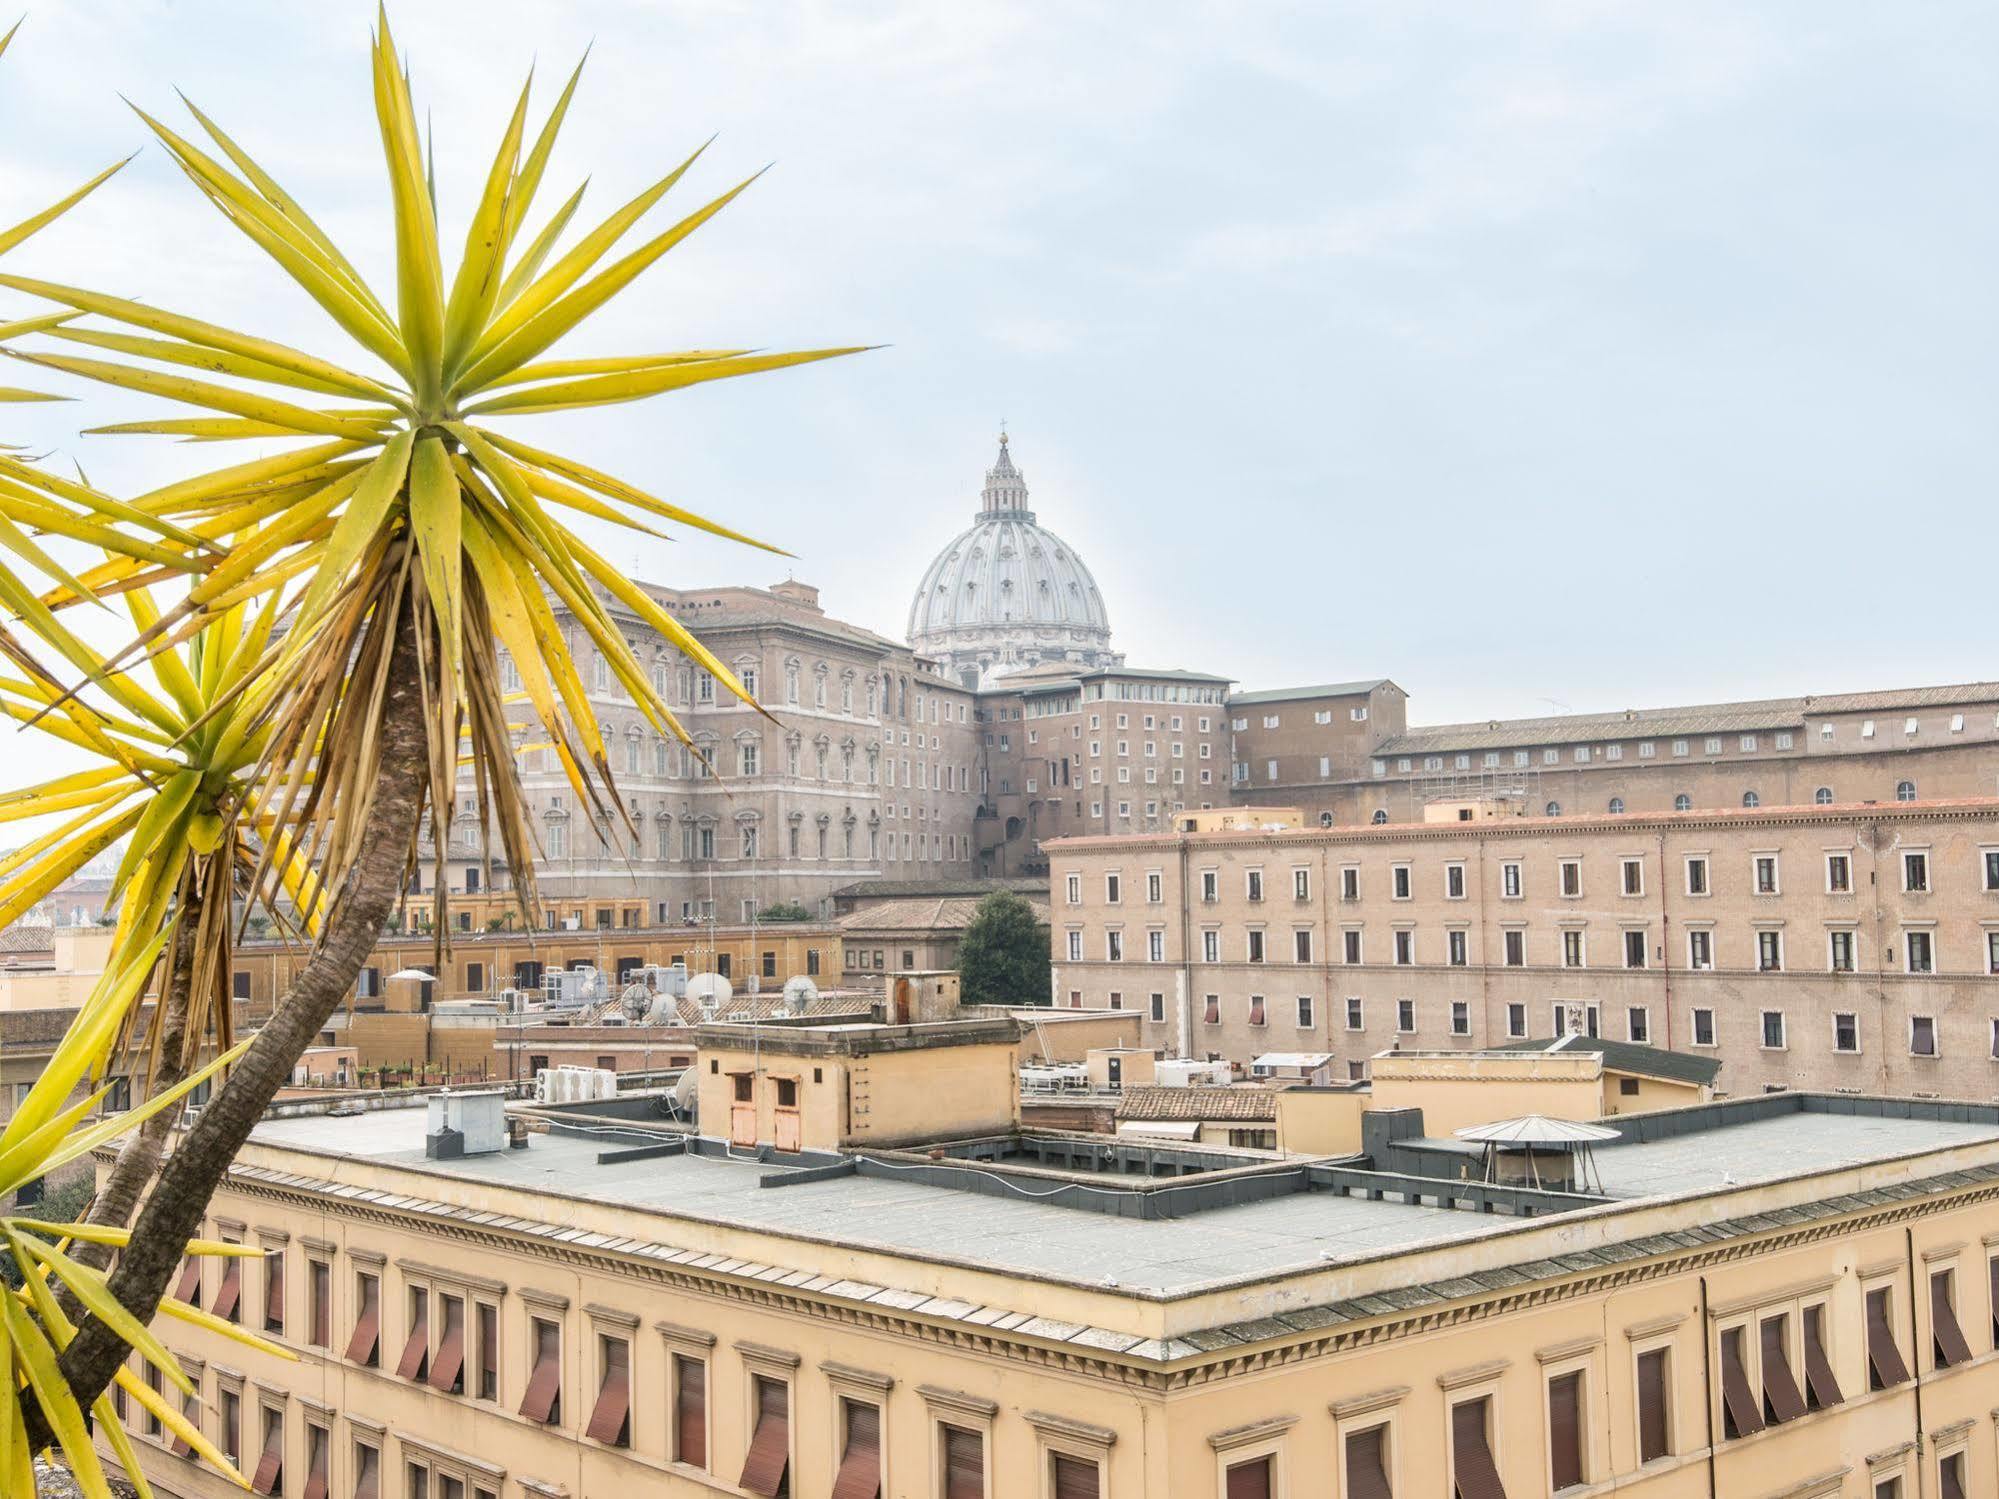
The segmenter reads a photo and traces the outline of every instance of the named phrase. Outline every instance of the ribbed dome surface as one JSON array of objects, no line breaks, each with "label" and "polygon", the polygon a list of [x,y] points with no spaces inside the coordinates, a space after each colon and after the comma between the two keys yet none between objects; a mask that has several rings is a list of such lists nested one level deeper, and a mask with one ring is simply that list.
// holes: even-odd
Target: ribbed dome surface
[{"label": "ribbed dome surface", "polygon": [[1038,524],[1028,505],[1024,477],[1014,468],[1004,434],[996,463],[988,473],[976,522],[946,545],[926,571],[912,603],[908,637],[919,652],[957,658],[978,653],[988,674],[996,664],[1025,664],[1018,653],[1041,639],[1044,659],[1079,659],[1108,650],[1109,624],[1101,594],[1087,566],[1063,540]]}]

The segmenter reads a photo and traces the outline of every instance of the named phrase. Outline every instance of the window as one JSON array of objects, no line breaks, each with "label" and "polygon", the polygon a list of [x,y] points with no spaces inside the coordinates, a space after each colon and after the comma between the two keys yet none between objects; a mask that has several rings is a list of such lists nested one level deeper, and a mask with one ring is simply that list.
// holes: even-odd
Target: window
[{"label": "window", "polygon": [[1461,1000],[1451,1002],[1451,1033],[1456,1036],[1469,1036],[1470,1032],[1469,1003]]},{"label": "window", "polygon": [[1903,937],[1906,971],[1912,974],[1927,974],[1934,972],[1933,935],[1927,930],[1904,930]]},{"label": "window", "polygon": [[1296,1004],[1297,1025],[1301,1028],[1310,1028],[1313,1023],[1313,1000],[1311,996],[1297,996]]},{"label": "window", "polygon": [[1673,809],[1677,812],[1685,812],[1692,809],[1692,801],[1690,796],[1684,793],[1675,795]]},{"label": "window", "polygon": [[1760,796],[1755,790],[1749,790],[1744,793],[1742,799],[1742,806],[1746,809],[1754,809],[1760,807]]},{"label": "window", "polygon": [[346,1351],[348,1360],[370,1367],[378,1366],[380,1330],[380,1283],[378,1275],[364,1272],[356,1275],[356,1285],[358,1313],[355,1327]]},{"label": "window", "polygon": [[1392,867],[1391,875],[1392,881],[1392,898],[1396,900],[1408,900],[1412,898],[1412,878],[1410,865],[1399,864]]},{"label": "window", "polygon": [[1456,1493],[1465,1496],[1501,1496],[1504,1492],[1491,1449],[1492,1397],[1460,1401],[1451,1408],[1451,1465]]},{"label": "window", "polygon": [[[241,1266],[243,1262],[241,1258],[232,1257],[225,1260],[221,1281],[212,1310],[213,1315],[235,1323],[240,1321]],[[233,1238],[224,1242],[235,1243]]]},{"label": "window", "polygon": [[1764,1421],[1770,1425],[1781,1424],[1806,1414],[1803,1397],[1789,1361],[1789,1314],[1779,1314],[1762,1318],[1759,1327]]},{"label": "window", "polygon": [[1080,930],[1069,930],[1066,935],[1068,961],[1079,963],[1082,959],[1082,934]]},{"label": "window", "polygon": [[1246,952],[1247,960],[1252,963],[1260,963],[1264,961],[1265,951],[1264,941],[1265,935],[1261,929],[1251,929],[1246,933],[1247,947]]},{"label": "window", "polygon": [[1626,931],[1624,935],[1624,966],[1629,969],[1641,969],[1647,967],[1647,937],[1643,931]]},{"label": "window", "polygon": [[842,1452],[832,1491],[836,1499],[846,1496],[871,1496],[879,1494],[881,1481],[881,1411],[878,1405],[844,1398],[839,1401],[842,1432]]},{"label": "window", "polygon": [[1910,1035],[1909,1048],[1912,1056],[1935,1058],[1937,1054],[1937,1038],[1934,1016],[1914,1015],[1910,1017]]},{"label": "window", "polygon": [[1155,992],[1150,995],[1150,1020],[1155,1023],[1163,1023],[1165,1018],[1164,1009],[1164,992]]},{"label": "window", "polygon": [[1777,855],[1758,855],[1753,860],[1754,891],[1761,896],[1779,894],[1779,869]]},{"label": "window", "polygon": [[1835,799],[1832,789],[1826,786],[1819,786],[1814,793],[1814,801],[1816,805],[1831,805]]},{"label": "window", "polygon": [[1107,904],[1119,904],[1121,900],[1121,876],[1115,873],[1105,875],[1105,899]]},{"label": "window", "polygon": [[1877,1391],[1905,1383],[1910,1377],[1893,1332],[1893,1291],[1891,1286],[1883,1285],[1866,1291],[1864,1303],[1870,1390]]},{"label": "window", "polygon": [[463,1369],[465,1345],[464,1301],[457,1296],[441,1295],[439,1299],[442,1325],[439,1344],[429,1370],[428,1381],[433,1388],[448,1393],[458,1394],[464,1391]]},{"label": "window", "polygon": [[1378,809],[1372,814],[1371,821],[1372,825],[1385,825],[1388,821],[1388,816],[1385,810]]},{"label": "window", "polygon": [[1389,1427],[1377,1425],[1367,1429],[1348,1433],[1344,1438],[1343,1449],[1345,1484],[1341,1492],[1357,1499],[1387,1499],[1391,1492],[1387,1468],[1386,1441]]},{"label": "window", "polygon": [[1516,899],[1522,895],[1521,865],[1517,862],[1506,862],[1501,864],[1501,893],[1503,898]]},{"label": "window", "polygon": [[1827,893],[1840,894],[1851,893],[1851,863],[1849,855],[1842,853],[1827,854]]},{"label": "window", "polygon": [[1711,930],[1696,927],[1688,932],[1688,955],[1689,967],[1696,970],[1709,970],[1713,967]]},{"label": "window", "polygon": [[561,1420],[560,1378],[561,1370],[560,1326],[555,1321],[534,1317],[531,1321],[531,1342],[533,1358],[520,1414],[528,1420],[550,1425],[559,1425]]},{"label": "window", "polygon": [[1916,799],[1916,787],[1913,781],[1904,780],[1897,783],[1896,791],[1896,799],[1900,802],[1909,802]]},{"label": "window", "polygon": [[1580,860],[1565,860],[1560,862],[1560,891],[1562,896],[1570,898],[1580,897],[1582,893],[1582,880]]},{"label": "window", "polygon": [[1829,967],[1832,972],[1855,972],[1854,940],[1855,932],[1848,929],[1836,929],[1829,932]]},{"label": "window", "polygon": [[1621,862],[1622,893],[1626,896],[1640,896],[1644,893],[1643,886],[1643,862],[1637,859],[1626,859]]},{"label": "window", "polygon": [[1627,1038],[1634,1043],[1645,1044],[1649,1042],[1649,1012],[1643,1006],[1634,1006],[1627,1009]]},{"label": "window", "polygon": [[598,1338],[599,1370],[599,1388],[585,1435],[592,1440],[619,1447],[629,1447],[631,1443],[630,1344],[625,1338],[602,1335]]},{"label": "window", "polygon": [[1715,1039],[1714,1014],[1713,1009],[1697,1008],[1692,1011],[1693,1036],[1695,1046],[1712,1047],[1716,1044]]},{"label": "window", "polygon": [[1307,929],[1294,930],[1294,962],[1308,965],[1312,960],[1312,933]]},{"label": "window", "polygon": [[308,1262],[307,1299],[308,1328],[307,1339],[310,1346],[330,1349],[332,1301],[331,1290],[331,1268],[326,1260],[311,1258]]},{"label": "window", "polygon": [[219,1393],[218,1447],[232,1462],[240,1465],[241,1453],[241,1394],[236,1390],[224,1388]]},{"label": "window", "polygon": [[265,1288],[264,1331],[282,1336],[285,1323],[285,1259],[283,1249],[266,1250],[263,1259]]},{"label": "window", "polygon": [[1363,1001],[1358,998],[1348,998],[1345,1005],[1346,1029],[1350,1031],[1359,1031],[1364,1029],[1363,1016]]},{"label": "window", "polygon": [[267,1495],[283,1493],[284,1425],[284,1408],[267,1406],[261,1408],[262,1436],[259,1458],[252,1480],[252,1491]]},{"label": "window", "polygon": [[1524,966],[1524,952],[1525,932],[1517,929],[1509,929],[1503,933],[1504,962],[1505,966],[1514,967]]},{"label": "window", "polygon": [[1524,1003],[1514,1002],[1507,1005],[1507,1033],[1510,1038],[1524,1038],[1527,1033],[1526,1008]]},{"label": "window", "polygon": [[1250,995],[1249,1000],[1249,1024],[1256,1026],[1262,1026],[1266,1024],[1266,1017],[1264,997],[1260,995]]},{"label": "window", "polygon": [[1614,816],[1625,813],[1625,803],[1623,797],[1612,797],[1609,801],[1607,811]]},{"label": "window", "polygon": [[1704,857],[1690,857],[1685,860],[1687,894],[1691,896],[1704,896],[1710,893],[1708,860]]},{"label": "window", "polygon": [[790,1449],[789,1416],[789,1386],[781,1380],[758,1375],[753,1377],[753,1403],[755,1418],[751,1439],[738,1483],[741,1488],[770,1499],[788,1492],[787,1478]]},{"label": "window", "polygon": [[1569,929],[1562,932],[1563,967],[1580,968],[1585,966],[1585,933],[1578,929]]},{"label": "window", "polygon": [[1669,1455],[1671,1451],[1670,1410],[1670,1349],[1654,1348],[1641,1353],[1637,1361],[1637,1393],[1640,1464]]},{"label": "window", "polygon": [[1461,900],[1466,897],[1465,868],[1463,864],[1455,863],[1445,866],[1446,899]]},{"label": "window", "polygon": [[1263,884],[1261,870],[1251,870],[1246,872],[1246,897],[1249,901],[1256,902],[1263,900]]},{"label": "window", "polygon": [[1201,872],[1201,898],[1204,903],[1214,903],[1218,898],[1218,872],[1213,870],[1206,870]]},{"label": "window", "polygon": [[1761,1044],[1765,1049],[1778,1050],[1784,1049],[1786,1044],[1785,1014],[1781,1011],[1767,1010],[1761,1013]]},{"label": "window", "polygon": [[1548,1381],[1548,1427],[1550,1458],[1550,1486],[1556,1492],[1580,1485],[1585,1481],[1581,1371],[1570,1371]]},{"label": "window", "polygon": [[1843,1396],[1833,1372],[1825,1339],[1826,1303],[1805,1304],[1801,1312],[1805,1381],[1805,1395],[1807,1410],[1818,1410],[1842,1403]]},{"label": "window", "polygon": [[1905,852],[1903,856],[1903,867],[1904,891],[1912,893],[1926,893],[1930,890],[1928,856],[1926,852]]},{"label": "window", "polygon": [[1147,932],[1147,960],[1156,963],[1164,961],[1164,941],[1165,935],[1162,930],[1154,929]]},{"label": "window", "polygon": [[[1346,901],[1355,901],[1359,899],[1359,871],[1357,867],[1348,866],[1341,869],[1341,900]],[[1994,880],[1999,880],[1999,851],[1988,857],[1988,874]],[[1988,888],[1999,888],[1999,884],[1995,884],[1988,881]]]},{"label": "window", "polygon": [[408,1287],[408,1332],[403,1352],[396,1371],[399,1378],[419,1383],[427,1381],[429,1362],[429,1295],[426,1288]]},{"label": "window", "polygon": [[1049,1456],[1052,1499],[1099,1499],[1100,1469],[1097,1461],[1059,1452],[1051,1452]]},{"label": "window", "polygon": [[[1105,933],[1107,961],[1118,962],[1123,960],[1123,934],[1121,930],[1111,929]],[[1259,944],[1253,940],[1252,945],[1253,951]],[[1252,934],[1253,938],[1260,938],[1260,934]]]},{"label": "window", "polygon": [[1955,1272],[1950,1268],[1940,1268],[1930,1274],[1930,1295],[1933,1368],[1941,1370],[1970,1361],[1971,1354],[1957,1317],[1954,1293]]},{"label": "window", "polygon": [[940,1459],[943,1481],[942,1499],[986,1499],[984,1447],[983,1432],[943,1423],[939,1428],[941,1448]]},{"label": "window", "polygon": [[1750,1383],[1746,1351],[1747,1328],[1739,1326],[1722,1330],[1719,1341],[1722,1382],[1723,1432],[1727,1439],[1737,1439],[1762,1430],[1765,1424],[1761,1408]]},{"label": "window", "polygon": [[1965,1453],[1961,1450],[1940,1457],[1938,1461],[1939,1491],[1940,1499],[1966,1499]]},{"label": "window", "polygon": [[1987,849],[1982,851],[1983,879],[1983,889],[1988,892],[1999,892],[1999,849]]},{"label": "window", "polygon": [[1214,994],[1205,995],[1203,1022],[1209,1025],[1220,1024],[1219,1005],[1219,996]]},{"label": "window", "polygon": [[1157,904],[1163,902],[1163,883],[1162,876],[1157,872],[1149,872],[1146,876],[1146,898],[1148,903]]},{"label": "window", "polygon": [[476,1398],[496,1402],[499,1397],[499,1316],[497,1304],[482,1302],[476,1305],[475,1328],[477,1345],[473,1356],[476,1373]]},{"label": "window", "polygon": [[1397,1030],[1402,1033],[1413,1033],[1416,1028],[1413,1000],[1400,998],[1397,1002]]},{"label": "window", "polygon": [[1549,817],[1559,817],[1562,812],[1560,802],[1551,800],[1545,805],[1544,814]]},{"label": "window", "polygon": [[1843,1053],[1857,1053],[1859,1049],[1857,1015],[1851,1012],[1836,1012],[1833,1017],[1835,1051]]},{"label": "window", "polygon": [[1757,932],[1758,969],[1765,972],[1782,970],[1782,933],[1776,930],[1764,929]]},{"label": "window", "polygon": [[1447,960],[1450,966],[1467,966],[1468,940],[1466,931],[1458,928],[1447,932]]},{"label": "window", "polygon": [[1362,962],[1362,932],[1355,930],[1348,930],[1343,933],[1344,961],[1348,964],[1357,965]]},{"label": "window", "polygon": [[1406,966],[1414,964],[1414,932],[1409,930],[1399,930],[1394,933],[1394,962],[1398,965]]},{"label": "window", "polygon": [[1081,875],[1072,872],[1066,879],[1066,895],[1067,903],[1072,906],[1081,904]]}]

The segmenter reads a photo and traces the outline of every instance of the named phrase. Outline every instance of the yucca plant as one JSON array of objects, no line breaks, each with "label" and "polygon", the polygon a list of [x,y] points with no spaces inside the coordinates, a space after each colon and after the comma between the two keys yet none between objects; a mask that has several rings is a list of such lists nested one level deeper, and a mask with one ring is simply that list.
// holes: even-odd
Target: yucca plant
[{"label": "yucca plant", "polygon": [[[579,460],[523,441],[513,418],[622,402],[854,351],[709,349],[586,359],[555,358],[553,346],[734,199],[747,181],[633,245],[639,224],[693,166],[700,150],[565,247],[580,187],[530,233],[534,204],[578,81],[573,73],[532,138],[524,86],[478,194],[457,264],[447,269],[415,106],[383,14],[372,43],[372,87],[392,207],[397,287],[385,302],[293,197],[208,116],[189,106],[208,149],[142,113],[153,137],[224,218],[266,252],[359,348],[337,361],[145,302],[8,274],[0,284],[58,305],[42,334],[91,353],[9,350],[41,367],[196,409],[96,430],[212,442],[287,439],[284,450],[187,478],[131,499],[122,532],[156,538],[171,561],[123,553],[37,599],[44,612],[162,582],[175,567],[199,576],[142,620],[131,646],[108,662],[72,662],[83,682],[20,697],[37,716],[125,695],[115,684],[135,663],[211,638],[233,609],[271,622],[260,649],[203,646],[203,672],[218,661],[215,689],[182,703],[161,674],[179,731],[161,756],[232,805],[181,800],[131,826],[140,864],[181,837],[197,853],[220,821],[257,844],[243,890],[276,910],[301,869],[324,896],[308,960],[163,1168],[104,1290],[133,1319],[150,1318],[224,1171],[294,1063],[351,988],[420,853],[419,829],[427,807],[440,861],[461,766],[514,874],[524,916],[532,909],[535,839],[516,778],[513,732],[524,715],[553,749],[581,803],[614,817],[624,812],[598,725],[555,611],[566,609],[640,712],[662,733],[687,738],[611,618],[606,598],[630,610],[742,697],[734,674],[563,519],[578,514],[647,534],[662,521],[750,540]],[[117,1371],[131,1327],[95,1314],[63,1346],[57,1374],[66,1398],[87,1409]],[[41,1385],[28,1386],[19,1424],[31,1448],[62,1435]],[[125,784],[106,769],[103,781],[55,792],[114,815],[99,790]],[[520,673],[518,703],[500,689],[502,650]],[[433,929],[447,941],[441,878]],[[152,716],[125,701],[124,729]],[[234,725],[227,755],[211,731]]]}]

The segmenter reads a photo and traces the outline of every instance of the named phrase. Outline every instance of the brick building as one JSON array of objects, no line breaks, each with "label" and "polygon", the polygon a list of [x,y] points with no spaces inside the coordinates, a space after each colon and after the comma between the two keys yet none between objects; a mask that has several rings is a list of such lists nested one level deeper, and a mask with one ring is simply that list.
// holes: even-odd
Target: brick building
[{"label": "brick building", "polygon": [[1390,1048],[1480,1047],[1558,1034],[1573,1003],[1594,1033],[1716,1056],[1723,1064],[1718,1087],[1737,1096],[1779,1086],[1972,1098],[1999,1096],[1999,798],[1413,823],[1060,840],[1050,846],[1055,1004],[1140,1010],[1146,1042],[1175,1054],[1243,1062],[1272,1049],[1335,1052],[1355,1076],[1369,1056]]}]

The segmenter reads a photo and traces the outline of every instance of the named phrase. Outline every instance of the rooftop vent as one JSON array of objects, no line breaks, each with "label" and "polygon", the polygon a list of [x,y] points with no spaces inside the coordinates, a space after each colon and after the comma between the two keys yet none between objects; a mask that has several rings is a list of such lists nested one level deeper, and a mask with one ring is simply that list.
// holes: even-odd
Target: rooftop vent
[{"label": "rooftop vent", "polygon": [[505,1095],[501,1089],[472,1089],[460,1091],[445,1090],[429,1097],[425,1153],[431,1159],[452,1159],[498,1152],[506,1143]]}]

